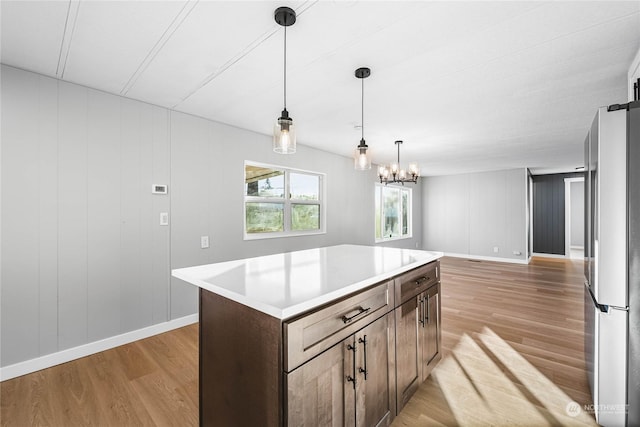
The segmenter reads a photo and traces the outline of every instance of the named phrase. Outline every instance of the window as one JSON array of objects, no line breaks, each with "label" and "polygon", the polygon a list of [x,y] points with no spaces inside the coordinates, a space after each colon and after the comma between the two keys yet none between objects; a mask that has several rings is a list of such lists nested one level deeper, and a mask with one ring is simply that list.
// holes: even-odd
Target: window
[{"label": "window", "polygon": [[324,174],[250,162],[245,162],[244,203],[245,233],[245,239],[254,239],[324,233],[325,229],[324,182]]},{"label": "window", "polygon": [[408,238],[412,237],[412,224],[411,220],[412,200],[412,190],[408,188],[375,184],[375,238],[376,242],[398,239]]}]

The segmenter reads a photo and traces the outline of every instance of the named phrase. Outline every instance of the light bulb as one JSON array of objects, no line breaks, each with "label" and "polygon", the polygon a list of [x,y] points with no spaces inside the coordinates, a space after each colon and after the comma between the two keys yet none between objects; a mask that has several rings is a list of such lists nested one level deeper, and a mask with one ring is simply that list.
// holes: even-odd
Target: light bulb
[{"label": "light bulb", "polygon": [[406,177],[406,171],[403,169],[402,168],[399,172],[399,175],[400,179],[405,179]]},{"label": "light bulb", "polygon": [[399,169],[399,165],[396,163],[392,163],[391,166],[391,172],[396,175]]},{"label": "light bulb", "polygon": [[359,154],[358,159],[359,165],[361,168],[365,168],[367,164],[367,158],[366,154]]},{"label": "light bulb", "polygon": [[419,171],[418,164],[414,162],[409,164],[409,173],[412,175],[418,175],[419,173]]}]

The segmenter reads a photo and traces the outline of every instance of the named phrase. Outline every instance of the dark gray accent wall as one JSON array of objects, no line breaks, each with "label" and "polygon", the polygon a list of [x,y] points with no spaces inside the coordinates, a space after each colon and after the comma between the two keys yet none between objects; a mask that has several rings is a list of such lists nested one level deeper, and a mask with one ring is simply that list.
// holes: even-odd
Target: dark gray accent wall
[{"label": "dark gray accent wall", "polygon": [[583,173],[567,173],[563,174],[533,175],[533,253],[540,253],[565,255],[565,189],[564,178],[582,177]]}]

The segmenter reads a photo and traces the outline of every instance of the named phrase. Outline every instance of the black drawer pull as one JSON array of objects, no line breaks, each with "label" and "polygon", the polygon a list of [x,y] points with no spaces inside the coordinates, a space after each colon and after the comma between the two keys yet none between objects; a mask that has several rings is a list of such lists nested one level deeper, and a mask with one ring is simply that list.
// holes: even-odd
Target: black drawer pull
[{"label": "black drawer pull", "polygon": [[426,281],[430,280],[430,277],[426,276],[424,276],[416,280],[415,281],[415,285],[418,286],[419,286]]},{"label": "black drawer pull", "polygon": [[348,317],[344,314],[341,319],[345,324],[350,322],[357,317],[363,314],[368,312],[372,308],[366,308],[366,309],[360,306],[357,310],[358,310],[358,313],[357,313],[352,316]]}]

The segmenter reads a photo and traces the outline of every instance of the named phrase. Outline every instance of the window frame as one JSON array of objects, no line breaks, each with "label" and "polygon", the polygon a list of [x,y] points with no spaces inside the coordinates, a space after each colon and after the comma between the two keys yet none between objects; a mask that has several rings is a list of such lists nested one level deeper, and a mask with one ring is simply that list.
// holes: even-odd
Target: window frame
[{"label": "window frame", "polygon": [[[387,185],[379,183],[375,183],[374,192],[374,239],[375,243],[380,243],[413,238],[413,189],[411,188],[399,185]],[[384,221],[384,199],[383,201],[384,188],[394,188],[400,190],[398,205],[399,203],[398,220],[398,228],[401,235],[394,237],[385,237],[383,233]],[[404,235],[402,233],[403,224],[402,191],[406,191],[408,195],[407,205],[408,207],[407,211],[408,234]],[[380,205],[378,206],[380,217],[380,232],[381,238],[377,238],[376,222],[375,217],[378,213],[376,211],[375,200],[379,195]]]},{"label": "window frame", "polygon": [[[312,171],[265,163],[247,160],[245,160],[243,165],[242,178],[243,188],[242,192],[243,196],[243,240],[257,240],[275,238],[303,236],[326,234],[326,174],[321,172]],[[252,196],[245,195],[246,175],[246,169],[247,165],[268,168],[284,172],[284,198]],[[283,222],[283,231],[264,232],[256,233],[247,233],[246,211],[247,203],[279,203],[284,205]],[[318,177],[318,199],[314,200],[292,199],[290,192],[290,177],[291,173],[309,175]],[[307,230],[292,230],[292,209],[293,205],[319,205],[319,229]]]}]

